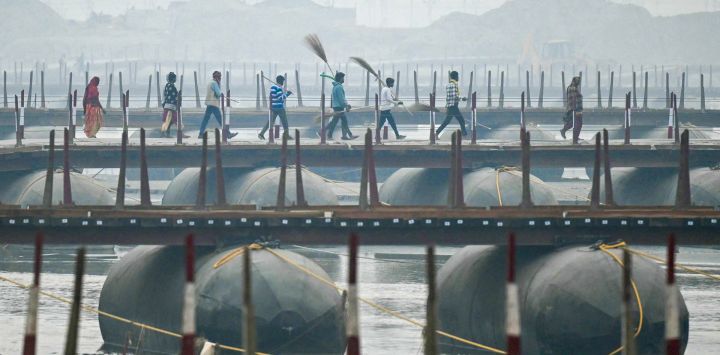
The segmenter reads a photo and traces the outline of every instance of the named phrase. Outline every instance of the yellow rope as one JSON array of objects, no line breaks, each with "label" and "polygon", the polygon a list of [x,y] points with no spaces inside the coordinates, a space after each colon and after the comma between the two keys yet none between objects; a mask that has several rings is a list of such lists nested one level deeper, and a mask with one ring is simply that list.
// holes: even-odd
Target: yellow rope
[{"label": "yellow rope", "polygon": [[[641,298],[635,282],[631,278],[631,285],[635,296],[637,301],[639,312],[639,318],[637,328],[633,336],[635,338],[639,335],[642,329],[643,321],[643,308]],[[627,245],[625,242],[619,242],[614,244],[602,244],[599,246],[600,250],[610,256],[615,262],[619,264],[621,268],[624,268],[624,264],[621,259],[614,254],[608,251],[612,249],[623,248]],[[622,345],[610,353],[609,355],[613,355],[618,353],[623,350],[624,347]]]},{"label": "yellow rope", "polygon": [[[675,267],[686,271],[699,274],[708,277],[717,281],[720,281],[720,275],[712,274],[698,269],[685,266],[681,264],[676,263]],[[623,247],[628,251],[639,256],[652,260],[662,264],[666,264],[666,260],[637,250],[626,247]]]},{"label": "yellow rope", "polygon": [[[121,322],[136,326],[142,329],[146,329],[152,331],[165,335],[177,338],[182,338],[181,334],[157,327],[139,322],[133,321],[129,319],[109,313],[87,305],[81,305],[81,309],[87,312],[92,313],[112,319]],[[49,292],[40,290],[39,293],[40,294],[65,304],[72,305],[72,300]],[[14,280],[4,277],[0,275],[0,280],[24,289],[29,289],[32,285],[26,285]],[[245,349],[219,344],[214,345],[221,349],[241,352],[245,352]],[[266,355],[270,355],[265,353],[256,352],[257,354]]]},{"label": "yellow rope", "polygon": [[[308,275],[313,278],[341,292],[346,290],[336,285],[333,281],[326,279],[303,266],[267,247],[266,250],[275,256]],[[358,297],[359,300],[371,307],[414,325],[422,328],[426,327],[423,323],[403,315],[386,307],[380,305],[364,298]],[[436,333],[462,343],[495,353],[500,354],[506,354],[505,351],[462,338],[437,329]]]},{"label": "yellow rope", "polygon": [[[242,255],[245,249],[245,246],[234,249],[225,255],[213,264],[213,268],[216,269],[222,266],[236,257]],[[259,250],[263,248],[261,244],[253,243],[247,247],[251,250]]]}]

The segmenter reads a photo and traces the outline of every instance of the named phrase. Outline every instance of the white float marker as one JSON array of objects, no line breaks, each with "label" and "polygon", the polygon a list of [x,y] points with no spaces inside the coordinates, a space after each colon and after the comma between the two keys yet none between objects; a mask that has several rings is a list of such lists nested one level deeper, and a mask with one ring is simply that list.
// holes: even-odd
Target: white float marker
[{"label": "white float marker", "polygon": [[358,236],[353,232],[350,237],[349,254],[349,270],[348,277],[347,308],[348,312],[346,328],[347,351],[347,355],[360,355],[359,324],[357,285],[357,260]]},{"label": "white float marker", "polygon": [[193,239],[193,235],[191,234],[186,237],[185,245],[186,249],[186,282],[183,307],[182,322],[182,334],[181,355],[194,355],[195,321],[195,303],[194,270],[194,261],[195,255]]},{"label": "white float marker", "polygon": [[517,284],[515,282],[515,236],[513,232],[508,235],[507,248],[507,274],[506,297],[506,325],[507,355],[519,355],[521,352],[520,333],[521,335],[520,322],[519,299]]},{"label": "white float marker", "polygon": [[34,274],[34,280],[30,290],[28,305],[28,309],[24,339],[23,350],[23,355],[34,355],[36,352],[36,346],[37,340],[36,336],[37,332],[37,319],[39,295],[40,276],[41,270],[42,256],[43,234],[37,233],[35,241]]},{"label": "white float marker", "polygon": [[678,302],[675,291],[675,275],[674,271],[675,265],[675,238],[674,234],[670,234],[668,238],[667,257],[667,283],[666,287],[665,324],[666,355],[680,355],[680,334],[679,319]]}]

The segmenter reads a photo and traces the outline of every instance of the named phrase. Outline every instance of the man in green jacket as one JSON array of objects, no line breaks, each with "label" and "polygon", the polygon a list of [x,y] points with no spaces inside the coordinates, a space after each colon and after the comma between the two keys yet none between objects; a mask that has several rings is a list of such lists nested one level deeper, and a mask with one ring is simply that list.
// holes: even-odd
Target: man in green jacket
[{"label": "man in green jacket", "polygon": [[333,111],[333,117],[328,126],[328,131],[327,135],[328,139],[332,139],[333,132],[339,120],[341,122],[342,138],[344,140],[351,140],[358,137],[351,134],[345,112],[350,111],[351,107],[347,102],[343,86],[345,74],[339,71],[335,74],[335,78],[332,83],[333,87],[331,97],[331,104]]}]

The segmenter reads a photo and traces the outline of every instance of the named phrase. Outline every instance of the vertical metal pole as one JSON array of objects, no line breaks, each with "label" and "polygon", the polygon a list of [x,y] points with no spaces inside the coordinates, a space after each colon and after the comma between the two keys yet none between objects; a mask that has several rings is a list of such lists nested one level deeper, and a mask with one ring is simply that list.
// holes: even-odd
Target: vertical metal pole
[{"label": "vertical metal pole", "polygon": [[194,276],[195,260],[195,254],[194,239],[192,233],[185,238],[185,275],[186,281],[184,291],[182,314],[182,327],[181,350],[181,355],[194,355],[195,337],[195,316],[196,318],[195,309],[196,305],[195,294]]},{"label": "vertical metal pole", "polygon": [[359,243],[357,234],[352,233],[349,242],[349,263],[348,282],[347,315],[346,331],[347,345],[347,355],[360,355],[359,318],[358,296],[357,287],[357,261],[358,245]]},{"label": "vertical metal pole", "polygon": [[70,206],[73,204],[70,176],[69,136],[69,132],[66,127],[64,130],[64,138],[63,151],[64,155],[63,166],[63,206]]},{"label": "vertical metal pole", "polygon": [[521,134],[523,135],[524,139],[521,140],[522,148],[522,201],[520,205],[521,208],[529,208],[533,206],[530,189],[530,132],[526,132],[525,128],[521,128]]},{"label": "vertical metal pole", "polygon": [[668,238],[667,255],[667,265],[666,270],[667,276],[665,294],[665,341],[666,355],[681,355],[679,304],[678,299],[675,289],[675,238],[674,234],[670,234]]},{"label": "vertical metal pole", "polygon": [[[68,93],[71,93],[72,91],[72,72],[70,72],[69,75],[68,89]],[[108,90],[108,103],[110,98],[112,79],[112,75],[111,73],[110,80],[110,87]],[[108,105],[107,106],[109,109],[110,105],[109,102]]]},{"label": "vertical metal pole", "polygon": [[506,297],[506,321],[505,321],[507,344],[507,355],[521,355],[521,342],[520,337],[521,335],[519,301],[519,292],[515,280],[515,271],[516,255],[515,236],[512,232],[508,235],[507,248],[507,274]]},{"label": "vertical metal pole", "polygon": [[301,149],[300,138],[300,133],[298,129],[295,129],[295,163],[296,185],[296,205],[299,207],[305,207],[308,205],[305,198],[303,181],[302,174]]},{"label": "vertical metal pole", "polygon": [[457,131],[453,131],[451,135],[450,158],[449,176],[448,181],[447,206],[449,208],[453,208],[456,204],[456,198],[457,196],[455,183],[456,185],[457,180],[456,176],[457,172],[456,165],[457,161],[456,156],[457,151],[456,148],[457,138],[456,140]]},{"label": "vertical metal pole", "polygon": [[152,84],[152,74],[149,75],[148,87],[146,104],[146,108],[145,106],[146,111],[149,111],[150,107],[151,94]]},{"label": "vertical metal pole", "polygon": [[326,101],[325,90],[325,79],[324,77],[320,79],[321,81],[321,86],[320,109],[321,124],[320,137],[320,144],[326,144],[327,135],[326,134],[326,128],[325,105]]},{"label": "vertical metal pole", "polygon": [[208,132],[204,131],[202,137],[202,149],[200,169],[199,174],[198,181],[198,185],[196,197],[195,209],[204,209],[206,206],[207,177],[207,142]]},{"label": "vertical metal pole", "polygon": [[692,205],[691,198],[691,193],[689,169],[689,132],[686,128],[681,135],[681,144],[679,165],[677,189],[675,204],[675,209],[687,209]]},{"label": "vertical metal pole", "polygon": [[280,173],[277,196],[276,202],[275,209],[279,211],[285,209],[286,189],[287,163],[287,141],[289,137],[289,132],[284,131],[282,137],[281,150]]},{"label": "vertical metal pole", "polygon": [[86,252],[84,247],[80,247],[77,252],[76,258],[75,279],[73,296],[73,300],[70,313],[68,331],[65,346],[64,355],[73,355],[77,354],[77,340],[79,332],[80,314],[82,295],[82,287],[85,264],[85,256]]},{"label": "vertical metal pole", "polygon": [[301,88],[299,73],[299,72],[296,68],[295,71],[296,85],[297,97],[298,107],[302,107],[304,106],[303,104]]},{"label": "vertical metal pole", "polygon": [[505,73],[504,71],[499,74],[501,74],[500,83],[499,103],[499,107],[500,109],[504,108],[504,89],[505,77]]},{"label": "vertical metal pole", "polygon": [[416,69],[413,73],[414,93],[415,103],[418,104],[419,104],[419,99],[418,80],[418,73]]},{"label": "vertical metal pole", "polygon": [[667,71],[665,74],[665,89],[666,97],[666,108],[670,108],[671,107],[671,103],[669,83],[669,74]]},{"label": "vertical metal pole", "polygon": [[[33,81],[34,81],[33,77],[34,71],[31,70],[29,76],[29,83],[28,96],[28,100],[29,102],[32,101],[32,97]],[[32,106],[33,105],[29,104],[28,107]]]},{"label": "vertical metal pole", "polygon": [[627,249],[623,249],[623,272],[621,313],[622,321],[622,355],[636,355],[636,348],[632,317],[632,287],[632,256]]},{"label": "vertical metal pole", "polygon": [[601,73],[598,69],[597,74],[597,108],[602,108],[601,95]]},{"label": "vertical metal pole", "polygon": [[488,70],[487,75],[487,106],[488,108],[492,107],[492,90],[491,86],[492,78],[492,72]]},{"label": "vertical metal pole", "polygon": [[456,141],[455,148],[456,151],[455,156],[455,185],[455,201],[454,208],[461,208],[465,206],[464,199],[463,173],[462,152],[462,135],[460,130],[457,130],[455,137]]},{"label": "vertical metal pole", "polygon": [[541,71],[540,76],[540,80],[539,97],[538,106],[539,108],[543,108],[544,94],[544,77],[545,79],[544,71]]},{"label": "vertical metal pole", "polygon": [[[470,73],[469,84],[468,93],[472,93],[473,91],[474,72],[475,71],[471,71]],[[469,107],[471,106],[471,102],[468,102],[467,105]]]},{"label": "vertical metal pole", "polygon": [[600,166],[601,154],[600,137],[600,133],[595,134],[595,156],[593,170],[591,192],[590,209],[600,209]]},{"label": "vertical metal pole", "polygon": [[424,331],[424,355],[438,355],[437,336],[437,322],[438,314],[436,292],[436,277],[435,256],[434,245],[428,245],[426,249],[426,271],[428,286],[428,292],[426,306],[426,325]]},{"label": "vertical metal pole", "polygon": [[399,71],[397,71],[396,76],[395,95],[399,100],[400,96],[400,90],[399,92],[400,86],[400,78],[401,72]]},{"label": "vertical metal pole", "polygon": [[[256,110],[260,111],[261,105],[261,96],[260,83],[261,79],[259,73],[256,73]],[[270,130],[270,134],[272,134],[272,130]]]},{"label": "vertical metal pole", "polygon": [[608,108],[611,109],[612,107],[613,92],[614,82],[614,72],[615,71],[611,72],[610,81],[609,93],[608,100]]},{"label": "vertical metal pole", "polygon": [[637,92],[636,87],[637,89],[636,82],[636,73],[637,72],[633,71],[632,76],[633,80],[632,78],[633,85],[632,83],[632,91],[633,103],[632,108],[636,109],[638,108],[637,103]]},{"label": "vertical metal pole", "polygon": [[563,107],[566,107],[567,103],[567,90],[565,84],[565,72],[563,71],[561,71],[561,87],[562,91]]},{"label": "vertical metal pole", "polygon": [[648,74],[647,70],[644,74],[644,90],[643,105],[642,109],[647,111],[648,107]]},{"label": "vertical metal pole", "polygon": [[123,130],[122,136],[121,149],[121,154],[120,163],[116,193],[115,209],[124,209],[126,176],[127,158],[128,130]]},{"label": "vertical metal pole", "polygon": [[531,106],[530,89],[530,72],[528,71],[526,71],[526,91],[527,107],[529,108],[533,107]]},{"label": "vertical metal pole", "polygon": [[435,132],[435,94],[431,92],[430,97],[430,144],[436,144],[436,140],[437,136]]},{"label": "vertical metal pole", "polygon": [[[673,139],[674,127],[675,123],[674,112],[672,105],[672,99],[670,95],[667,100],[668,104],[667,106],[668,108],[668,119],[667,134],[667,138],[669,139]],[[674,96],[674,93],[670,94]]]},{"label": "vertical metal pole", "polygon": [[705,111],[705,95],[704,80],[704,76],[702,73],[700,76],[700,109],[703,114]]},{"label": "vertical metal pole", "polygon": [[3,107],[6,108],[8,107],[7,85],[7,72],[5,71],[3,71]]},{"label": "vertical metal pole", "polygon": [[46,172],[46,176],[44,188],[43,201],[43,207],[48,208],[52,208],[53,181],[54,183],[54,159],[55,137],[55,131],[54,129],[49,132],[48,163]]},{"label": "vertical metal pole", "polygon": [[183,144],[184,133],[183,132],[183,116],[182,112],[183,108],[183,93],[182,89],[178,92],[177,105],[177,123],[176,140],[176,144],[179,145]]},{"label": "vertical metal pole", "polygon": [[367,210],[369,205],[368,200],[368,191],[369,169],[369,149],[372,145],[372,137],[368,130],[365,135],[364,146],[363,160],[363,164],[361,170],[361,176],[359,198],[359,208],[362,210]]},{"label": "vertical metal pole", "polygon": [[270,144],[274,144],[275,134],[275,130],[273,126],[274,120],[273,121],[272,102],[272,95],[271,93],[267,96],[269,99],[269,105],[263,107],[268,107],[268,143]]},{"label": "vertical metal pole", "polygon": [[629,92],[626,96],[625,105],[625,109],[624,132],[624,144],[630,144],[631,132],[631,120],[632,110],[630,104],[630,94]]},{"label": "vertical metal pole", "polygon": [[[368,156],[367,162],[368,166],[368,178],[370,201],[370,207],[376,207],[380,205],[379,200],[379,194],[377,180],[374,158],[373,148],[372,144],[372,140],[370,138],[370,143],[367,148]],[[368,138],[371,137],[371,130],[368,128],[367,132]]]},{"label": "vertical metal pole", "polygon": [[160,73],[158,70],[156,73],[156,89],[157,103],[157,107],[160,108],[162,107],[161,91],[160,86]]},{"label": "vertical metal pole", "polygon": [[615,206],[613,189],[611,169],[609,151],[609,138],[607,129],[603,129],[603,152],[604,174],[605,196],[605,205],[609,207]]},{"label": "vertical metal pole", "polygon": [[256,336],[255,315],[252,297],[252,274],[251,249],[247,245],[244,249],[243,258],[243,305],[242,310],[244,315],[243,322],[243,344],[245,348],[245,353],[249,355],[254,355],[256,352]]},{"label": "vertical metal pole", "polygon": [[680,105],[679,107],[680,109],[684,109],[685,103],[685,93],[686,77],[686,73],[684,72],[682,73],[681,86],[680,101]]},{"label": "vertical metal pole", "polygon": [[[198,75],[197,71],[195,71],[193,72],[194,76],[194,84],[196,100],[196,107],[199,108],[201,107],[200,98],[199,88],[198,83]],[[150,95],[148,93],[148,108],[149,106],[149,97]]]},{"label": "vertical metal pole", "polygon": [[146,133],[144,128],[141,128],[140,133],[141,133],[140,140],[140,180],[141,206],[144,207],[151,207],[150,193],[149,182],[148,167],[146,155]]},{"label": "vertical metal pole", "polygon": [[435,71],[433,73],[432,86],[432,90],[433,98],[436,94],[437,80],[437,72]]},{"label": "vertical metal pole", "polygon": [[380,127],[380,122],[379,101],[379,95],[375,92],[374,99],[374,112],[375,128],[376,126],[375,133],[375,143],[377,144],[381,144],[382,142],[380,134],[380,131],[382,127]]},{"label": "vertical metal pole", "polygon": [[216,200],[216,206],[220,206],[223,207],[227,205],[225,189],[224,175],[224,171],[222,162],[221,141],[221,136],[220,129],[216,127],[215,132],[215,157],[216,193],[217,193]]},{"label": "vertical metal pole", "polygon": [[21,107],[18,101],[18,96],[16,95],[14,96],[15,100],[15,127],[16,147],[18,147],[22,145],[22,138],[20,129],[21,125],[20,118],[21,117],[20,112],[20,107]]},{"label": "vertical metal pole", "polygon": [[107,108],[109,109],[111,106],[112,88],[113,77],[113,73],[110,73],[109,77],[108,92],[106,107]]},{"label": "vertical metal pole", "polygon": [[[264,72],[261,69],[260,74],[260,79],[259,77],[260,85],[260,89],[262,101],[262,106],[265,108],[269,107],[268,106],[267,96],[264,95],[265,92],[267,92],[265,88]],[[272,106],[271,104],[270,107]]]},{"label": "vertical metal pole", "polygon": [[38,232],[35,238],[35,242],[33,274],[34,274],[33,283],[30,289],[28,303],[28,310],[26,319],[25,330],[23,345],[23,355],[33,355],[36,353],[37,335],[37,325],[39,298],[40,277],[41,273],[42,263],[43,237],[42,233]]},{"label": "vertical metal pole", "polygon": [[[477,92],[472,92],[471,101],[471,127],[472,131],[471,144],[477,144]],[[472,74],[471,72],[471,76],[472,78]]]}]

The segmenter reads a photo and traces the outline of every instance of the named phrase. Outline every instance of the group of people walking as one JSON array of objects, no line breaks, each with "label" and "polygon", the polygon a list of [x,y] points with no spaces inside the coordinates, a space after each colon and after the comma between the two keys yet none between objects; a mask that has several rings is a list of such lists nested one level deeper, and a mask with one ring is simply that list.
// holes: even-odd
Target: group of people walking
[{"label": "group of people walking", "polygon": [[[332,140],[336,126],[340,123],[343,140],[352,140],[358,137],[351,132],[346,114],[352,108],[347,100],[343,84],[346,74],[338,71],[333,77],[331,99],[332,117],[327,127],[327,138]],[[83,99],[83,108],[85,119],[84,131],[87,137],[94,138],[103,125],[105,110],[100,103],[98,86],[101,80],[96,76],[91,79],[86,88]],[[577,144],[582,126],[582,111],[583,97],[580,90],[580,77],[574,77],[566,92],[566,103],[563,128],[559,131],[562,137],[566,138],[565,132],[572,129],[573,133],[573,144]],[[271,118],[264,125],[258,135],[259,140],[265,140],[265,134],[268,130],[272,121],[279,118],[284,130],[289,132],[286,108],[286,100],[294,93],[285,88],[285,77],[279,74],[270,89]],[[461,96],[458,83],[459,73],[453,70],[449,74],[449,81],[445,88],[446,96],[446,117],[435,132],[438,137],[454,117],[458,121],[463,136],[468,136],[465,121],[458,104],[468,98]],[[175,73],[170,72],[163,92],[161,134],[165,137],[171,137],[171,128],[178,125],[178,91],[175,85],[177,77]],[[392,112],[393,108],[404,103],[394,95],[393,88],[396,81],[392,78],[386,78],[380,93],[379,120],[375,129],[379,130],[388,123],[399,141],[407,137],[400,134]],[[202,138],[211,117],[215,118],[219,126],[223,127],[221,107],[221,82],[222,74],[218,71],[213,71],[212,80],[208,85],[205,100],[206,108],[197,138]],[[238,133],[227,131],[228,139],[235,137]]]}]

